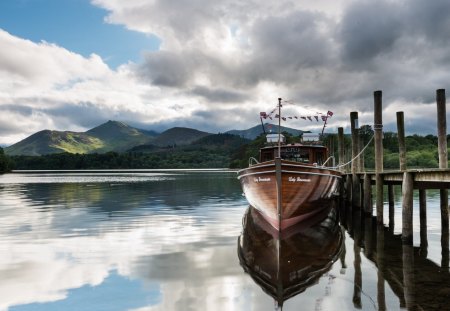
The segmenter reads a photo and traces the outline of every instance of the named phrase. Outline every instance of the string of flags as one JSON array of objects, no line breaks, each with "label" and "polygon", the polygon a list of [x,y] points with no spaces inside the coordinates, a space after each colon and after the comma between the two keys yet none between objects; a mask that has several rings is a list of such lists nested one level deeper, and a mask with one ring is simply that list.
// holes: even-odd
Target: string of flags
[{"label": "string of flags", "polygon": [[[318,112],[314,115],[310,115],[304,116],[305,115],[295,116],[291,116],[281,117],[281,119],[285,121],[288,119],[299,119],[308,120],[312,122],[314,118],[318,123],[319,119],[319,118],[323,121],[325,122],[328,118],[333,116],[333,112],[329,110],[325,116],[323,113]],[[278,109],[274,109],[269,113],[264,112],[260,112],[260,117],[264,119],[269,119],[271,120],[280,118],[279,117],[279,115],[274,112]]]}]

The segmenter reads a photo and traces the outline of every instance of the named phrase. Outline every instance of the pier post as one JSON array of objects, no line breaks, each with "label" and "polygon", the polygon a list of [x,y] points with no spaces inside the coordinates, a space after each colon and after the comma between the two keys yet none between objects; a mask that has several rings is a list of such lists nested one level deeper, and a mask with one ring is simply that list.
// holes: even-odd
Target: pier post
[{"label": "pier post", "polygon": [[362,309],[362,302],[361,298],[362,286],[362,280],[361,257],[361,249],[360,245],[361,241],[361,214],[357,211],[353,213],[353,217],[358,216],[357,219],[353,219],[354,229],[354,271],[355,275],[354,276],[354,280],[353,299],[352,299],[354,307],[358,309]]},{"label": "pier post", "polygon": [[377,222],[383,222],[383,179],[381,174],[383,171],[383,137],[382,110],[382,91],[379,90],[374,92],[374,128],[375,150],[375,162],[376,184],[376,200]]},{"label": "pier post", "polygon": [[447,151],[447,137],[446,114],[446,100],[445,89],[439,89],[436,91],[437,113],[438,140],[439,162],[439,168],[443,169],[444,168],[448,168]]},{"label": "pier post", "polygon": [[345,178],[345,187],[346,201],[348,202],[352,202],[352,196],[353,192],[352,185],[353,185],[352,180],[352,175],[348,174],[347,174]]},{"label": "pier post", "polygon": [[403,111],[396,112],[397,120],[398,142],[399,148],[399,154],[400,170],[404,172],[407,168],[406,163],[406,155],[405,134],[404,119],[404,115]]},{"label": "pier post", "polygon": [[402,240],[404,244],[408,244],[412,245],[413,243],[413,182],[413,178],[412,173],[408,172],[403,172],[402,193]]},{"label": "pier post", "polygon": [[427,213],[426,190],[424,189],[419,189],[419,197],[420,219],[420,255],[424,258],[428,257],[427,256],[428,243],[427,238]]},{"label": "pier post", "polygon": [[394,190],[394,186],[392,185],[388,185],[388,195],[389,215],[389,227],[393,232],[395,225],[395,205]]},{"label": "pier post", "polygon": [[[447,143],[446,109],[446,100],[445,89],[438,89],[436,92],[437,112],[438,142],[439,164],[439,169],[448,169]],[[440,192],[441,222],[442,230],[441,234],[442,254],[443,263],[448,267],[449,234],[449,219],[448,196],[448,189],[441,189]]]},{"label": "pier post", "polygon": [[[339,166],[343,165],[345,162],[345,152],[344,135],[344,131],[343,127],[339,127],[338,130],[338,146]],[[340,167],[340,171],[342,172],[344,171],[344,167]]]},{"label": "pier post", "polygon": [[371,179],[370,174],[366,173],[364,175],[364,181],[363,186],[364,192],[364,205],[363,203],[364,208],[364,212],[369,215],[372,216],[373,212],[372,192]]},{"label": "pier post", "polygon": [[359,165],[359,159],[356,158],[359,152],[359,141],[358,116],[358,112],[351,112],[350,115],[351,126],[352,148],[352,158],[353,160],[351,164],[352,180],[352,205],[360,207],[360,183],[359,178],[356,173],[360,170]]},{"label": "pier post", "polygon": [[406,304],[406,310],[417,310],[416,307],[415,279],[414,276],[414,254],[413,245],[403,244],[402,247],[402,253],[403,275],[403,279],[404,297]]},{"label": "pier post", "polygon": [[[360,172],[364,172],[365,171],[364,158],[364,153],[361,153],[361,154],[358,159],[359,161],[358,167]],[[364,143],[360,136],[358,134],[358,140],[359,144],[358,148],[358,152],[359,154],[364,147],[363,143]]]},{"label": "pier post", "polygon": [[385,281],[384,277],[385,269],[385,257],[384,250],[385,246],[384,225],[378,222],[377,227],[377,260],[376,258],[378,268],[377,275],[377,292],[378,310],[382,311],[387,310],[386,306],[385,291]]}]

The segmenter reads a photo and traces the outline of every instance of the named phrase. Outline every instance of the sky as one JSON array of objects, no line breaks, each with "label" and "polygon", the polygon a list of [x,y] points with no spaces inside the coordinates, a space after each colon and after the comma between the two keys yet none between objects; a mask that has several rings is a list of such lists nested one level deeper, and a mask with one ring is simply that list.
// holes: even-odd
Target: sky
[{"label": "sky", "polygon": [[[244,129],[258,125],[260,111],[271,112],[280,96],[285,101],[283,115],[304,115],[334,111],[327,129],[331,133],[341,126],[348,132],[350,111],[359,111],[359,124],[373,124],[373,91],[383,90],[383,120],[386,130],[396,130],[395,111],[405,111],[406,134],[436,134],[436,89],[447,89],[450,82],[450,2],[446,0],[383,0],[377,1],[353,0],[275,0],[214,0],[1,0],[0,5],[0,145],[10,145],[42,129],[84,131],[110,120],[118,120],[139,128],[162,131],[177,125],[215,133],[235,129]],[[319,130],[322,124],[305,120],[289,121],[282,125],[305,130]]]}]

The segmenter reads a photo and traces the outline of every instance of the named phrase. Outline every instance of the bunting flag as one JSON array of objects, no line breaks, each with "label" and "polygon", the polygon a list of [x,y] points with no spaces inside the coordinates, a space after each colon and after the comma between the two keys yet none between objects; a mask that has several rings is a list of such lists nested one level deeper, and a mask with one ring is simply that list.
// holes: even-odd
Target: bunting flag
[{"label": "bunting flag", "polygon": [[[316,115],[310,116],[289,116],[281,117],[285,122],[288,119],[300,119],[313,121],[313,117],[318,123],[319,121],[319,116],[322,121],[327,122],[328,118],[332,117],[334,113],[331,111],[327,111],[326,116],[325,114],[320,112],[316,112]],[[277,119],[281,118],[278,114],[273,115],[277,109],[278,108],[274,108],[270,113],[264,112],[260,112],[260,118],[273,120],[273,118]]]}]

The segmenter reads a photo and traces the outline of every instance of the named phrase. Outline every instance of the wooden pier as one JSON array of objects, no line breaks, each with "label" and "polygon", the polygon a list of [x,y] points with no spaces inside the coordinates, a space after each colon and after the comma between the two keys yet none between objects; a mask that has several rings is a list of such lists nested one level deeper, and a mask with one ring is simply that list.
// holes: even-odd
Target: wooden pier
[{"label": "wooden pier", "polygon": [[[448,189],[450,189],[450,169],[448,169],[446,113],[446,100],[444,88],[436,91],[439,168],[431,169],[408,169],[406,165],[406,157],[404,115],[402,111],[397,112],[397,128],[399,151],[399,170],[387,171],[383,170],[383,134],[382,111],[382,91],[374,91],[374,121],[375,169],[371,171],[364,170],[364,165],[359,156],[362,147],[359,139],[358,116],[358,112],[351,112],[350,117],[352,142],[351,153],[351,170],[342,169],[344,178],[343,185],[343,198],[354,207],[360,208],[363,213],[371,216],[375,208],[378,223],[382,224],[384,217],[384,192],[387,188],[389,207],[389,220],[394,222],[394,193],[393,188],[396,184],[402,187],[402,240],[405,245],[413,245],[413,196],[414,190],[419,190],[421,237],[426,239],[426,189],[440,189],[441,218],[442,234],[441,238],[443,262],[444,266],[448,268],[449,241],[449,220]],[[338,128],[338,143],[339,165],[343,166],[345,162],[345,157],[343,128]],[[375,198],[375,206],[372,202]]]}]

